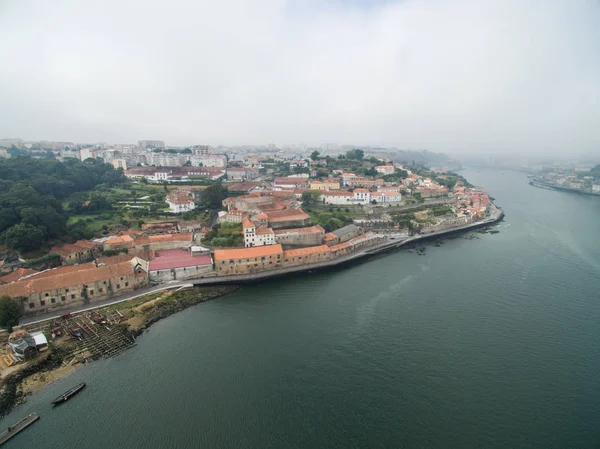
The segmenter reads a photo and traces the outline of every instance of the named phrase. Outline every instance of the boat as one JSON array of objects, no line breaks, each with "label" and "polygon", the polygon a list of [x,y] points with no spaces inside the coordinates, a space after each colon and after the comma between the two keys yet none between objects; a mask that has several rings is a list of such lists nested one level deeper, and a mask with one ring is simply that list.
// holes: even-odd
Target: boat
[{"label": "boat", "polygon": [[7,428],[9,429],[0,435],[0,445],[2,445],[20,432],[39,419],[39,416],[35,413],[31,413],[31,414],[23,418],[19,421],[13,425]]},{"label": "boat", "polygon": [[66,401],[73,396],[79,392],[86,386],[86,382],[84,382],[80,384],[67,391],[61,395],[59,396],[54,400],[52,402],[53,405],[57,405],[62,403]]}]

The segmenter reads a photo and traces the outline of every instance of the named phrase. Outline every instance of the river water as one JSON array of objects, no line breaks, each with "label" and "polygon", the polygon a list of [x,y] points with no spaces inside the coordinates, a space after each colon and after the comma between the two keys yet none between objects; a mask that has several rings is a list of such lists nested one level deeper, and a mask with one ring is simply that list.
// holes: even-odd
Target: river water
[{"label": "river water", "polygon": [[[37,393],[0,423],[5,426],[36,410],[42,419],[7,444],[6,448],[341,448],[597,448],[600,443],[600,198],[532,188],[522,172],[469,170],[463,174],[474,183],[484,186],[507,213],[496,234],[469,233],[445,240],[439,247],[428,242],[424,256],[405,249],[346,268],[245,287],[230,296],[193,307],[154,325],[130,352],[86,366]],[[88,381],[88,387],[71,401],[52,411],[50,400],[79,381]]]}]

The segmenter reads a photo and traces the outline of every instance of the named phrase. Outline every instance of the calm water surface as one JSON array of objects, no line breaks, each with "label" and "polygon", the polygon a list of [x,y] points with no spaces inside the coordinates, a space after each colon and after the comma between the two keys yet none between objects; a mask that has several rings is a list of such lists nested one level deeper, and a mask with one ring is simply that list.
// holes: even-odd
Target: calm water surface
[{"label": "calm water surface", "polygon": [[[244,288],[229,296],[187,310],[154,325],[132,350],[117,357],[87,366],[36,394],[0,423],[6,425],[35,410],[42,420],[7,444],[7,448],[369,448],[596,448],[600,446],[600,250],[598,227],[600,220],[600,198],[543,190],[528,186],[526,175],[513,172],[468,170],[464,174],[473,182],[484,186],[508,214],[495,235],[471,233],[446,240],[438,248],[429,243],[424,256],[404,249],[346,269],[298,277]],[[49,403],[55,396],[84,379],[89,387],[66,405],[52,411]]]}]

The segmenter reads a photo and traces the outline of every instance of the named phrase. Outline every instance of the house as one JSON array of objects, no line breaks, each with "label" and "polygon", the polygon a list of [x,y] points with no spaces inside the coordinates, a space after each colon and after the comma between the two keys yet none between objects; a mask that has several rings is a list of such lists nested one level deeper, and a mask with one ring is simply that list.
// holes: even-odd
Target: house
[{"label": "house", "polygon": [[271,245],[275,244],[275,239],[273,230],[270,228],[259,228],[257,229],[253,222],[247,217],[244,217],[242,223],[243,232],[244,238],[244,243],[245,247],[253,247],[258,246]]},{"label": "house", "polygon": [[321,193],[321,197],[319,197],[324,204],[345,205],[352,204],[354,196],[351,192],[343,191],[328,191]]},{"label": "house", "polygon": [[376,166],[375,169],[377,172],[382,174],[385,175],[393,174],[395,171],[395,167],[392,165],[383,165],[379,166]]},{"label": "house", "polygon": [[194,195],[191,191],[187,190],[172,190],[166,197],[166,201],[169,206],[170,211],[177,214],[190,211],[196,208],[194,200]]},{"label": "house", "polygon": [[193,233],[198,232],[201,230],[202,226],[200,221],[178,221],[176,227],[177,225],[177,232],[182,233]]},{"label": "house", "polygon": [[[242,223],[242,220],[248,213],[240,210],[230,210],[222,215],[219,215],[219,223],[227,222],[228,223]],[[218,212],[220,214],[223,212]]]},{"label": "house", "polygon": [[148,281],[147,270],[147,262],[138,258],[134,258],[130,261],[113,265],[95,266],[94,262],[77,266],[64,267],[39,273],[15,282],[0,286],[0,296],[7,295],[21,301],[26,315],[33,315],[63,308],[85,304],[110,298],[132,291],[146,285]]},{"label": "house", "polygon": [[287,267],[303,265],[316,263],[326,261],[331,258],[331,250],[329,246],[325,245],[318,246],[314,246],[284,251],[282,266]]},{"label": "house", "polygon": [[82,247],[75,244],[65,244],[57,248],[56,246],[50,249],[50,253],[58,254],[62,263],[65,264],[73,264],[90,259],[91,257],[91,249]]},{"label": "house", "polygon": [[117,236],[109,238],[103,242],[103,252],[110,251],[116,251],[121,250],[130,249],[134,247],[134,242],[133,238],[129,235],[124,235],[120,236]]},{"label": "house", "polygon": [[155,258],[149,262],[149,280],[155,282],[163,282],[171,280],[184,280],[192,278],[204,276],[213,272],[213,263],[210,254],[195,255],[190,251],[177,249],[166,250],[158,251]]},{"label": "house", "polygon": [[245,194],[248,194],[254,191],[261,190],[263,183],[257,182],[240,182],[231,185],[228,189],[229,192],[241,192]]},{"label": "house", "polygon": [[103,247],[103,245],[97,242],[85,240],[77,240],[74,245],[84,249],[88,250],[90,255],[94,257],[102,253]]}]

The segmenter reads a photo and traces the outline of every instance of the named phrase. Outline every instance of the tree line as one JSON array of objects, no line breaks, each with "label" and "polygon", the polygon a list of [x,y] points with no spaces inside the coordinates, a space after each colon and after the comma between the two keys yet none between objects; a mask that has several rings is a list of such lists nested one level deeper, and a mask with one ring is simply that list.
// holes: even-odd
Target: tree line
[{"label": "tree line", "polygon": [[68,216],[61,202],[75,193],[93,189],[96,185],[105,184],[111,186],[124,180],[122,169],[115,170],[111,165],[90,158],[84,162],[74,159],[67,159],[64,163],[51,159],[36,159],[26,156],[0,160],[0,242],[3,246],[22,252],[38,249],[51,240],[64,236],[67,232],[67,222]]}]

